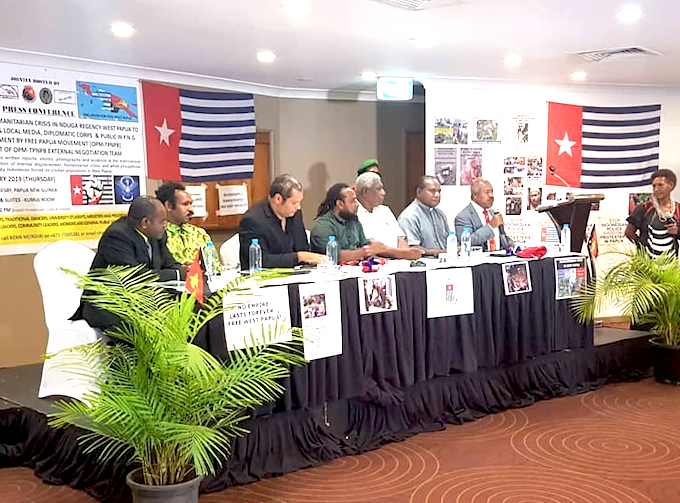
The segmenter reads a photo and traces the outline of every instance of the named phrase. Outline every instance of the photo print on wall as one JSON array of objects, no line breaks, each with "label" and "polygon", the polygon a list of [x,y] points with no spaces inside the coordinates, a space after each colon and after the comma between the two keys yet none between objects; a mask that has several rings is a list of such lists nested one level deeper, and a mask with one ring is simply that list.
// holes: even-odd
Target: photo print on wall
[{"label": "photo print on wall", "polygon": [[461,168],[460,185],[471,185],[475,179],[483,176],[482,171],[482,148],[476,148],[464,147],[460,149],[460,166]]}]

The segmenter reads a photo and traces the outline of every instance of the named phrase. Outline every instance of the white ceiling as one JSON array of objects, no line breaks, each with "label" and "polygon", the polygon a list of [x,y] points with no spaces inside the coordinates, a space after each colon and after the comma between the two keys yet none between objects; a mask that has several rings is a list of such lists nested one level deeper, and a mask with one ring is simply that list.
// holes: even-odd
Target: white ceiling
[{"label": "white ceiling", "polygon": [[[312,9],[305,19],[290,19],[281,9],[281,0],[2,0],[0,7],[0,48],[35,52],[223,78],[287,88],[332,89],[367,89],[359,76],[363,70],[374,70],[382,75],[443,76],[458,78],[495,79],[544,84],[567,83],[569,74],[576,69],[586,69],[589,83],[680,86],[680,0],[638,0],[646,15],[635,25],[623,25],[615,17],[616,9],[634,0],[472,0],[423,11],[407,11],[369,0],[312,0]],[[660,52],[664,56],[586,63],[566,53],[637,45]],[[138,30],[131,39],[116,39],[108,28],[116,20],[129,21]],[[506,68],[501,61],[509,51],[522,54],[525,63],[519,68]],[[437,45],[427,49],[416,49],[409,39],[423,33],[432,37]],[[260,49],[270,49],[278,55],[276,62],[263,66],[254,56]]]}]

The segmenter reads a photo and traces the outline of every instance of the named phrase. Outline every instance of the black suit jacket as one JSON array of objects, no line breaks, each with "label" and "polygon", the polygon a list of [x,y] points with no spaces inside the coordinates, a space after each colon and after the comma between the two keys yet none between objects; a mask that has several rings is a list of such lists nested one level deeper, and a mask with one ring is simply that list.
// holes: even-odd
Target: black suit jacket
[{"label": "black suit jacket", "polygon": [[240,252],[240,262],[242,270],[247,270],[249,266],[249,248],[252,238],[258,238],[263,251],[263,268],[283,267],[287,269],[299,264],[297,257],[297,251],[309,251],[309,244],[300,210],[294,216],[286,219],[286,232],[282,229],[280,219],[272,212],[268,198],[251,207],[243,216],[239,228]]},{"label": "black suit jacket", "polygon": [[[174,260],[167,248],[165,236],[162,240],[148,239],[152,249],[152,258],[149,257],[147,243],[137,230],[133,226],[129,225],[126,218],[122,217],[107,228],[100,239],[97,251],[90,270],[104,268],[113,265],[128,265],[133,266],[142,264],[159,274],[161,281],[179,279],[180,264]],[[119,323],[119,318],[111,313],[98,309],[83,300],[78,310],[71,319],[84,319],[93,327],[108,328]]]}]

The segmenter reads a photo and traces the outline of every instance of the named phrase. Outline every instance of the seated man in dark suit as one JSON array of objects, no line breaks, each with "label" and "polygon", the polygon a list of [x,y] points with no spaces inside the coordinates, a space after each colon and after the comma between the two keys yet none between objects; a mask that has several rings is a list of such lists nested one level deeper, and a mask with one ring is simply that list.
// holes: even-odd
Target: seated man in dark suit
[{"label": "seated man in dark suit", "polygon": [[[99,269],[114,265],[128,265],[132,266],[143,264],[158,274],[161,281],[185,279],[188,266],[182,265],[175,261],[167,249],[165,227],[167,223],[165,207],[156,199],[148,196],[140,196],[131,203],[127,217],[121,217],[107,228],[100,239],[97,251],[90,269]],[[84,300],[72,319],[85,319],[91,326],[106,329],[115,325],[120,321],[115,315],[96,308]]]},{"label": "seated man in dark suit", "polygon": [[458,240],[460,240],[464,228],[469,227],[472,233],[471,240],[471,246],[482,246],[484,251],[492,251],[514,247],[514,242],[505,233],[503,215],[492,208],[494,200],[493,188],[490,182],[482,178],[476,178],[471,185],[471,203],[462,210],[455,218],[454,223]]},{"label": "seated man in dark suit", "polygon": [[318,264],[326,261],[325,255],[310,252],[309,244],[303,222],[300,204],[303,198],[303,187],[297,180],[289,175],[285,174],[274,178],[270,188],[269,197],[252,206],[242,217],[239,228],[240,252],[240,267],[245,270],[249,268],[249,247],[253,238],[258,238],[262,251],[262,268],[291,268],[301,263]]}]

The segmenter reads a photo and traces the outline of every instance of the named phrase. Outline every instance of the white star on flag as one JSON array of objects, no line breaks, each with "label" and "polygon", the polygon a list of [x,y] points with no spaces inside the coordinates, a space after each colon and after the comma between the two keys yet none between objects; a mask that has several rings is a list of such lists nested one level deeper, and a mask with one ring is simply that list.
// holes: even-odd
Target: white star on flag
[{"label": "white star on flag", "polygon": [[75,195],[81,194],[82,190],[81,187],[77,186],[74,186],[73,189],[74,196]]},{"label": "white star on flag", "polygon": [[559,156],[563,153],[567,153],[568,155],[573,157],[571,149],[576,143],[575,141],[570,141],[566,131],[563,140],[556,139],[554,140],[560,147],[559,151],[557,155]]},{"label": "white star on flag", "polygon": [[160,137],[159,144],[165,142],[169,147],[170,136],[176,131],[167,127],[167,119],[164,119],[162,126],[154,126],[158,131],[160,133]]}]

